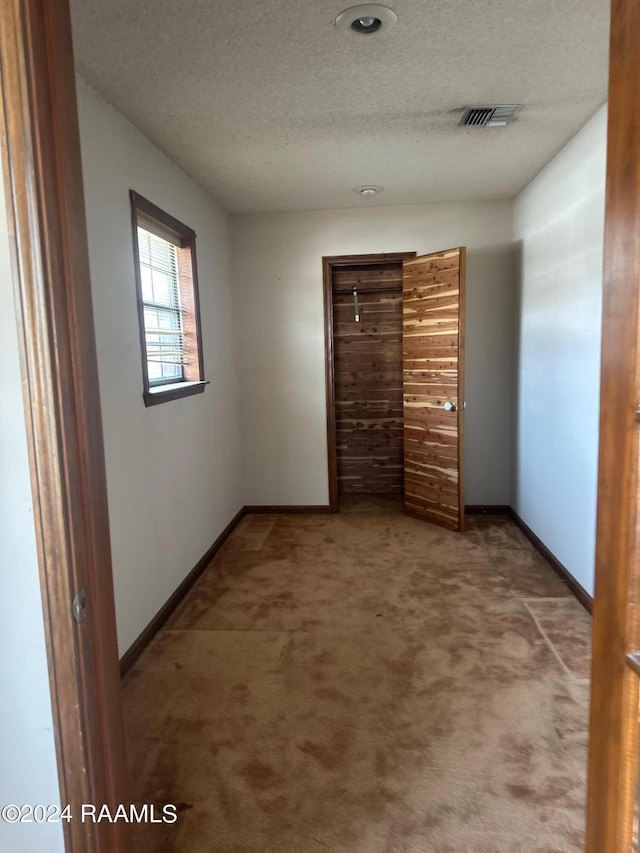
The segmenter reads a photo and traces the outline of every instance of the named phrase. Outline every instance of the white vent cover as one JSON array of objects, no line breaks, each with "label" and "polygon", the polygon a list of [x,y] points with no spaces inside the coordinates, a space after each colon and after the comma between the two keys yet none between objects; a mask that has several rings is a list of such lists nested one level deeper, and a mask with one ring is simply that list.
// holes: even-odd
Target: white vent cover
[{"label": "white vent cover", "polygon": [[484,127],[503,127],[509,124],[520,109],[521,105],[512,105],[494,105],[472,106],[465,108],[463,115],[459,123],[461,126]]}]

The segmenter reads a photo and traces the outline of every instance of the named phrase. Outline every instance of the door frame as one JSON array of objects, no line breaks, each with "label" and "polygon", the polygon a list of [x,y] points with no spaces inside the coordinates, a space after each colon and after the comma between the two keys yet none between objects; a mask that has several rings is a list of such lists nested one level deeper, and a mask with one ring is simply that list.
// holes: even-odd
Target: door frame
[{"label": "door frame", "polygon": [[[5,0],[0,7],[0,131],[12,266],[38,559],[61,803],[71,805],[72,821],[63,823],[66,850],[75,853],[125,853],[129,850],[127,825],[123,822],[83,822],[78,818],[81,803],[114,806],[128,802],[102,427],[91,295],[69,0]],[[86,593],[86,616],[73,617],[73,601],[83,589]]]},{"label": "door frame", "polygon": [[405,252],[333,256],[322,257],[323,269],[324,335],[327,437],[329,508],[329,512],[338,512],[339,504],[337,466],[336,431],[334,349],[334,332],[332,278],[334,268],[347,266],[366,265],[388,262],[397,262],[401,265],[403,260],[415,257],[417,252]]},{"label": "door frame", "polygon": [[638,770],[638,692],[640,681],[640,652],[640,506],[638,489],[640,394],[640,9],[637,0],[612,0],[611,23],[603,307],[597,525],[590,724],[587,824],[587,853],[628,853],[631,849]]},{"label": "door frame", "polygon": [[[67,0],[6,0],[0,9],[0,46],[3,159],[19,329],[34,508],[61,796],[63,801],[113,804],[127,801],[101,419],[90,291],[70,19]],[[635,671],[628,656],[638,638],[637,604],[627,593],[640,574],[637,501],[639,357],[640,215],[640,72],[638,54],[640,11],[636,0],[612,0],[609,138],[606,218],[601,415],[593,679],[599,690],[592,696],[587,841],[587,853],[622,853],[630,830],[636,781],[637,719],[633,719],[634,690],[628,688]],[[323,258],[328,441],[335,448],[332,323],[331,268],[335,265],[406,257],[411,255],[358,255]],[[83,824],[77,821],[65,825],[66,850],[76,853],[126,853],[125,823]],[[71,616],[71,601],[82,584],[87,588],[90,618],[77,624]],[[337,484],[330,465],[330,504],[337,510]]]}]

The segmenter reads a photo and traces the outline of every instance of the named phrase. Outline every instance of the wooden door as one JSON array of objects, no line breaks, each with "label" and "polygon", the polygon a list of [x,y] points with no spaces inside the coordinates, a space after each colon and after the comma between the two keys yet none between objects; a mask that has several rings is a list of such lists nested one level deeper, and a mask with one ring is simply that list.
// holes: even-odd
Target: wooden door
[{"label": "wooden door", "polygon": [[463,472],[464,370],[464,307],[466,248],[461,247],[403,261],[403,383],[405,511],[411,515],[454,530],[464,530]]}]

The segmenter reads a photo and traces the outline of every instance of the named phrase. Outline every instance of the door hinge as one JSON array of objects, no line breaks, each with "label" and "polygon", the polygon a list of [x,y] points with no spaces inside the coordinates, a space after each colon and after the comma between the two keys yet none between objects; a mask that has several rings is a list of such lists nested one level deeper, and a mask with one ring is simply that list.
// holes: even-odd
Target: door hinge
[{"label": "door hinge", "polygon": [[85,588],[81,588],[76,594],[73,599],[72,606],[72,611],[74,619],[79,623],[86,619],[88,614],[87,593]]}]

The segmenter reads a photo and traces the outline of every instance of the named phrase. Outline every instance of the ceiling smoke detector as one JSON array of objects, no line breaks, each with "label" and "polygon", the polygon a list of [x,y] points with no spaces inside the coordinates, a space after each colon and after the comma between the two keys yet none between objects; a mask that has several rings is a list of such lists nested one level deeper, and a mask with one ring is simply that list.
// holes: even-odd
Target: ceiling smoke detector
[{"label": "ceiling smoke detector", "polygon": [[362,186],[354,187],[354,192],[366,198],[371,197],[382,192],[384,188],[382,186],[374,185],[366,185]]},{"label": "ceiling smoke detector", "polygon": [[338,30],[345,31],[351,31],[361,34],[372,34],[391,27],[397,22],[398,15],[390,8],[375,4],[364,4],[348,8],[337,16],[335,23]]},{"label": "ceiling smoke detector", "polygon": [[481,127],[503,127],[509,124],[513,119],[521,107],[521,104],[510,104],[508,105],[495,105],[469,106],[465,108],[461,119],[459,123],[460,126]]}]

